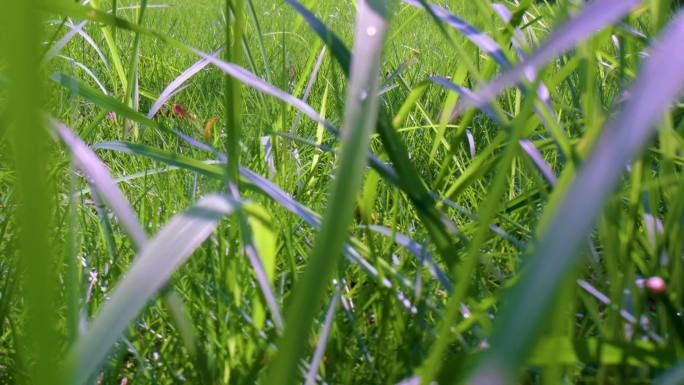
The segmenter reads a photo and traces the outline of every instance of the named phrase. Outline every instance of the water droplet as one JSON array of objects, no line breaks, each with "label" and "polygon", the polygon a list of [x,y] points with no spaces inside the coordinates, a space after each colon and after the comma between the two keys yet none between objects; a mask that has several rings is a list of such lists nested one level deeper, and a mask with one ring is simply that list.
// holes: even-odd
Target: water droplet
[{"label": "water droplet", "polygon": [[366,31],[368,36],[375,36],[377,32],[377,29],[373,26],[369,26]]}]

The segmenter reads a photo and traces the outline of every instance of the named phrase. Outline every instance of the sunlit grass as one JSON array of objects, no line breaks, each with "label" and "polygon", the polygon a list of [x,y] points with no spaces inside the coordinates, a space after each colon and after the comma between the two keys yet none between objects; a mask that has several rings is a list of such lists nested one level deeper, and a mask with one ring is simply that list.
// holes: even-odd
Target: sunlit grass
[{"label": "sunlit grass", "polygon": [[524,1],[335,1],[171,0],[167,2],[92,0],[84,4],[71,1],[18,1],[5,5],[0,28],[0,383],[149,384],[431,384],[681,383],[684,345],[682,252],[684,91],[684,14],[678,2],[665,0]]}]

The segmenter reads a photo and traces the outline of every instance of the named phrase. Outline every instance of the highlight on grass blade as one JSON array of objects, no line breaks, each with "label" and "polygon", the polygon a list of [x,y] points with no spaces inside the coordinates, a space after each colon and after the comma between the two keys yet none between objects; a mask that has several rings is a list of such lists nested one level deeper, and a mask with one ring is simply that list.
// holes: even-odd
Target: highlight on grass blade
[{"label": "highlight on grass blade", "polygon": [[480,108],[493,99],[505,88],[521,81],[527,72],[535,72],[551,59],[572,48],[608,25],[618,21],[642,0],[595,0],[584,7],[579,15],[573,17],[551,34],[541,46],[522,62],[499,76],[489,83],[476,90],[472,98],[465,100],[459,110],[463,110],[470,107]]},{"label": "highlight on grass blade", "polygon": [[98,189],[99,195],[103,197],[122,223],[124,230],[128,232],[131,237],[138,247],[143,246],[147,241],[147,237],[142,227],[139,223],[136,215],[114,182],[106,167],[87,145],[74,134],[64,125],[55,119],[51,119],[51,124],[61,139],[69,149],[77,166],[86,173],[92,182]]},{"label": "highlight on grass blade", "polygon": [[285,330],[278,344],[279,350],[267,373],[266,382],[275,385],[291,384],[297,376],[297,362],[306,349],[305,342],[309,334],[311,325],[340,256],[346,237],[346,229],[352,218],[353,206],[360,188],[367,161],[366,154],[369,148],[370,136],[375,127],[379,105],[378,98],[380,61],[388,15],[387,4],[381,0],[362,0],[357,3],[357,11],[354,44],[356,54],[352,59],[345,111],[344,126],[341,133],[342,147],[335,179],[327,209],[306,270],[294,289],[291,301],[286,313]]},{"label": "highlight on grass blade", "polygon": [[[152,119],[155,115],[168,100],[179,91],[182,85],[189,79],[210,64],[209,60],[202,58],[184,71],[170,83],[166,87],[155,101],[149,111],[147,115],[148,118]],[[218,55],[222,48],[220,48],[208,54],[214,57]]]},{"label": "highlight on grass blade", "polygon": [[215,229],[221,218],[232,213],[240,203],[226,196],[213,194],[203,197],[191,208],[185,212],[174,217],[150,240],[140,252],[126,274],[113,290],[109,300],[103,306],[86,331],[80,337],[75,346],[70,351],[65,362],[65,373],[73,373],[73,383],[82,384],[100,365],[129,322],[131,322],[158,290],[161,289],[174,272],[204,241]]},{"label": "highlight on grass blade", "polygon": [[684,39],[684,11],[678,13],[655,43],[636,80],[629,90],[630,97],[622,108],[620,113],[606,125],[600,138],[574,180],[563,194],[563,199],[553,211],[553,215],[541,235],[517,284],[502,302],[503,306],[491,342],[491,347],[471,378],[470,383],[506,384],[513,382],[517,371],[538,337],[540,327],[553,303],[558,288],[564,277],[576,263],[576,250],[590,230],[593,222],[604,202],[616,186],[626,164],[637,154],[651,136],[661,115],[684,88],[684,73],[680,65],[684,60],[684,52],[678,48]]},{"label": "highlight on grass blade", "polygon": [[440,20],[459,31],[468,39],[489,55],[501,66],[505,68],[509,67],[509,62],[499,45],[493,39],[464,20],[452,14],[446,9],[439,6],[422,1],[416,0],[403,0],[403,2],[414,7],[426,9],[433,14]]}]

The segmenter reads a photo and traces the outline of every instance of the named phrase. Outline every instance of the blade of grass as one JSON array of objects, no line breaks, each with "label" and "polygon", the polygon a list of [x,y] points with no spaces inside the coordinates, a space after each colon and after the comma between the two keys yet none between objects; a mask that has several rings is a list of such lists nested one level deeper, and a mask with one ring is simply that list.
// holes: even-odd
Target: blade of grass
[{"label": "blade of grass", "polygon": [[[147,236],[135,213],[118,187],[116,182],[109,173],[107,168],[86,144],[70,131],[71,130],[55,119],[51,119],[51,123],[54,129],[70,151],[77,167],[87,174],[89,183],[93,192],[93,200],[99,200],[101,196],[122,223],[124,229],[130,236],[138,250],[144,248],[148,242]],[[166,288],[164,295],[164,302],[171,314],[180,332],[186,347],[195,361],[196,369],[205,382],[210,379],[209,371],[206,366],[206,358],[203,351],[199,347],[197,340],[189,339],[196,334],[179,298],[172,289]],[[111,233],[108,218],[99,207],[98,212]],[[75,374],[66,372],[67,377]],[[109,246],[112,251],[113,246]]]},{"label": "blade of grass", "polygon": [[481,107],[493,99],[505,88],[522,80],[526,72],[536,71],[558,55],[572,48],[608,25],[618,21],[640,2],[640,0],[595,0],[584,7],[579,15],[573,17],[560,27],[556,29],[553,33],[532,55],[516,66],[500,75],[492,81],[476,90],[472,98],[463,101],[459,111],[472,107]]},{"label": "blade of grass", "polygon": [[[56,328],[58,318],[57,287],[56,255],[51,246],[53,220],[52,183],[49,177],[50,153],[50,139],[40,110],[44,103],[43,77],[39,69],[42,49],[40,45],[43,38],[43,15],[37,15],[35,11],[45,3],[39,0],[27,0],[3,4],[0,14],[0,56],[8,82],[8,86],[2,102],[4,124],[8,124],[8,137],[11,147],[12,170],[16,173],[13,199],[17,206],[14,217],[19,230],[17,237],[17,278],[21,283],[25,309],[20,335],[14,334],[19,363],[14,367],[24,372],[26,383],[39,384],[55,383],[54,374],[57,368],[60,341]],[[18,370],[15,374],[18,378],[22,373]]]},{"label": "blade of grass", "polygon": [[318,342],[313,356],[309,365],[309,369],[306,376],[305,385],[316,385],[316,376],[324,353],[334,314],[335,314],[336,306],[340,299],[340,294],[338,290],[331,300],[326,315],[321,333],[320,333]]},{"label": "blade of grass", "polygon": [[84,63],[79,62],[72,58],[60,55],[58,57],[62,58],[69,61],[76,66],[80,68],[93,79],[100,89],[105,95],[111,94],[107,90],[104,85],[100,80],[93,72],[93,71],[83,64]]},{"label": "blade of grass", "polygon": [[[128,84],[126,75],[119,51],[118,46],[117,48],[115,35],[116,27],[114,26],[107,27],[103,25],[102,31],[113,62],[114,68],[118,77],[121,87],[124,91],[128,89]],[[95,8],[98,9],[99,0],[90,0],[90,4]],[[51,6],[54,4],[49,4],[47,5]]]},{"label": "blade of grass", "polygon": [[377,121],[380,60],[388,16],[385,1],[370,0],[357,2],[357,16],[355,32],[355,49],[357,53],[352,61],[345,113],[345,125],[342,131],[342,150],[326,213],[304,274],[295,285],[289,307],[286,314],[285,331],[278,344],[278,351],[267,373],[266,383],[280,385],[296,383],[298,377],[297,362],[306,349],[305,342],[319,305],[324,295],[325,287],[329,282],[336,267],[346,236],[346,229],[351,221],[353,208],[362,181],[371,134]]},{"label": "blade of grass", "polygon": [[[152,119],[161,108],[172,96],[176,94],[180,87],[190,78],[210,64],[208,60],[202,58],[189,67],[171,82],[167,86],[160,94],[151,107],[147,115],[148,118]],[[211,56],[217,56],[222,48],[220,48],[210,53]]]},{"label": "blade of grass", "polygon": [[80,337],[76,345],[70,350],[65,362],[65,373],[74,373],[73,383],[81,384],[96,370],[126,327],[144,307],[157,291],[161,289],[173,273],[203,242],[215,229],[221,217],[231,214],[240,203],[226,196],[216,195],[208,195],[199,200],[194,206],[183,213],[172,218],[140,252],[124,277],[114,289],[109,300],[98,313],[88,329]]},{"label": "blade of grass", "polygon": [[556,176],[549,166],[545,161],[543,157],[539,151],[530,140],[520,140],[519,143],[520,147],[524,150],[537,168],[551,186],[555,185],[557,180]]},{"label": "blade of grass", "polygon": [[253,0],[247,0],[248,9],[252,22],[261,54],[264,67],[264,71],[267,82],[272,83],[271,72],[267,57],[266,50],[264,45],[263,36],[258,18],[256,14],[255,9],[253,4]]},{"label": "blade of grass", "polygon": [[[224,78],[224,93],[225,95],[224,104],[226,127],[226,153],[228,157],[227,165],[229,181],[237,187],[239,182],[239,178],[241,127],[241,118],[242,102],[241,85],[236,79],[227,72]],[[233,62],[239,65],[242,61],[242,50],[241,43],[243,34],[244,22],[244,7],[243,0],[226,0],[226,14],[225,41],[226,49],[224,53],[225,62]],[[232,29],[229,21],[231,12],[234,20]]]},{"label": "blade of grass", "polygon": [[489,55],[500,65],[505,68],[509,68],[509,62],[504,53],[496,42],[486,34],[478,30],[462,19],[452,14],[445,8],[419,0],[403,0],[403,2],[412,6],[424,9],[439,20],[443,21],[463,34],[468,39]]},{"label": "blade of grass", "polygon": [[51,78],[72,92],[81,96],[89,100],[108,111],[112,111],[119,115],[141,124],[151,127],[159,128],[160,127],[156,122],[134,110],[125,104],[110,96],[103,94],[96,89],[84,84],[78,80],[62,73],[55,73]]},{"label": "blade of grass", "polygon": [[532,348],[538,334],[540,326],[552,305],[558,288],[564,276],[576,263],[576,249],[585,239],[600,208],[618,182],[626,164],[644,145],[653,132],[653,128],[663,112],[672,101],[684,88],[684,72],[679,64],[684,60],[684,52],[678,48],[684,37],[684,12],[680,12],[670,23],[659,40],[655,44],[636,81],[629,91],[632,96],[623,107],[619,115],[608,123],[589,157],[565,192],[558,192],[564,197],[555,209],[529,258],[527,267],[522,272],[518,283],[502,302],[503,306],[491,342],[491,348],[470,379],[470,383],[506,384],[512,382],[521,363]]},{"label": "blade of grass", "polygon": [[99,191],[99,195],[105,199],[109,207],[115,212],[122,223],[124,229],[138,246],[141,247],[147,242],[147,237],[134,212],[124,197],[105,166],[95,154],[75,135],[65,126],[52,118],[51,123],[59,136],[71,152],[75,163],[77,167],[84,171],[97,187]]},{"label": "blade of grass", "polygon": [[[456,226],[450,221],[437,209],[435,200],[429,193],[424,182],[412,164],[408,152],[407,148],[393,126],[388,114],[381,110],[376,127],[386,151],[396,170],[396,177],[392,178],[384,171],[378,168],[373,160],[371,164],[382,176],[401,189],[408,195],[418,211],[421,220],[429,231],[443,258],[448,261],[449,265],[453,264],[458,249],[452,239],[456,231]],[[351,55],[350,51],[332,31],[309,11],[295,0],[287,0],[289,4],[304,17],[306,21],[322,40],[326,41],[333,57],[340,65],[345,75],[349,76],[349,59]]]}]

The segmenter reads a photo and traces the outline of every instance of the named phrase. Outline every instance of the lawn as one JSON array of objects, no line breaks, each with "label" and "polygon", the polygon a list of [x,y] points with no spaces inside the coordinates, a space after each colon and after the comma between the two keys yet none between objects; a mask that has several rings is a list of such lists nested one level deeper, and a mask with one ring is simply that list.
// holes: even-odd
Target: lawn
[{"label": "lawn", "polygon": [[671,0],[516,1],[332,0],[89,0],[24,0],[5,5],[0,21],[0,383],[16,384],[442,384],[684,384],[684,98],[684,9]]}]

